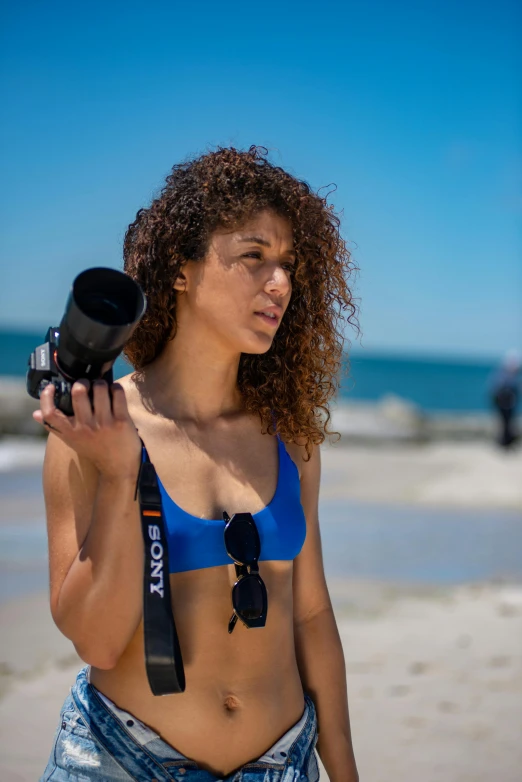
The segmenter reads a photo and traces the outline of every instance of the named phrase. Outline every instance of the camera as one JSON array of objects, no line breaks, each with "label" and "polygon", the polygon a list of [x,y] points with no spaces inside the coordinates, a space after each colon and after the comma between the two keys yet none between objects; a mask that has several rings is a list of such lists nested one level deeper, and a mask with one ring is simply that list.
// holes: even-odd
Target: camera
[{"label": "camera", "polygon": [[[42,390],[51,382],[55,388],[55,406],[67,415],[73,416],[71,389],[74,382],[83,377],[90,380],[103,379],[110,385],[113,381],[113,365],[146,310],[146,299],[139,285],[126,274],[112,268],[96,267],[81,272],[74,280],[59,327],[49,327],[44,343],[38,346],[29,356],[26,384],[29,395],[39,400]],[[92,402],[92,384],[90,394]]]}]

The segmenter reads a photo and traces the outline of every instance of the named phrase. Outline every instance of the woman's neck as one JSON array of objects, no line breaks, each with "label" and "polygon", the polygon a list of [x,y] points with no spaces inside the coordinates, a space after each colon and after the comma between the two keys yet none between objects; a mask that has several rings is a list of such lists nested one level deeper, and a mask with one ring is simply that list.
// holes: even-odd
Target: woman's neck
[{"label": "woman's neck", "polygon": [[182,340],[177,334],[174,340],[169,341],[158,358],[143,370],[143,379],[140,384],[140,392],[146,395],[157,412],[168,418],[204,426],[213,422],[218,418],[236,413],[243,409],[243,402],[237,383],[240,354],[226,355],[213,344],[203,344],[195,340]]}]

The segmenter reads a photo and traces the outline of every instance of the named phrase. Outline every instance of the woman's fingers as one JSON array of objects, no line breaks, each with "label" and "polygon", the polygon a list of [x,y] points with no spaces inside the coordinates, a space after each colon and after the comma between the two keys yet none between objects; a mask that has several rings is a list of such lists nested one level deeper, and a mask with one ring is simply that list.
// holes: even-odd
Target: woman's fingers
[{"label": "woman's fingers", "polygon": [[57,411],[54,401],[56,390],[53,384],[49,383],[40,393],[40,411],[44,420],[51,420]]},{"label": "woman's fingers", "polygon": [[71,429],[71,421],[64,413],[56,408],[54,401],[56,390],[53,384],[51,383],[43,389],[40,394],[40,409],[33,412],[33,418],[39,423],[48,431],[54,431],[60,434],[68,433]]},{"label": "woman's fingers", "polygon": [[83,379],[74,383],[71,390],[74,416],[67,416],[61,411],[56,409],[53,398],[55,394],[54,387],[43,389],[40,395],[40,410],[34,412],[33,417],[49,432],[55,432],[58,437],[81,456],[91,461],[101,474],[121,476],[135,473],[138,452],[140,448],[139,437],[128,410],[124,390],[118,382],[111,386],[113,406],[112,411],[108,384],[104,381],[95,383],[93,389],[93,406],[88,392],[89,381]]},{"label": "woman's fingers", "polygon": [[67,437],[71,436],[76,440],[75,432],[79,434],[82,427],[86,427],[94,431],[100,428],[108,428],[116,422],[129,422],[130,420],[124,389],[118,382],[111,385],[112,403],[107,382],[100,379],[93,382],[93,404],[89,396],[89,390],[90,382],[86,379],[81,379],[72,384],[71,395],[74,416],[67,416],[56,408],[54,401],[55,389],[52,383],[43,389],[40,395],[40,409],[33,413],[33,418],[48,431],[54,431]]},{"label": "woman's fingers", "polygon": [[111,387],[112,397],[112,410],[114,418],[119,421],[126,421],[129,417],[125,394],[123,387],[118,383],[113,383]]},{"label": "woman's fingers", "polygon": [[93,427],[94,423],[94,419],[92,407],[88,392],[89,393],[90,381],[86,379],[80,379],[72,385],[71,393],[72,405],[74,414],[77,424]]},{"label": "woman's fingers", "polygon": [[102,379],[94,381],[93,386],[94,418],[95,424],[102,427],[109,426],[112,422],[112,418],[111,403],[109,395],[108,384]]}]

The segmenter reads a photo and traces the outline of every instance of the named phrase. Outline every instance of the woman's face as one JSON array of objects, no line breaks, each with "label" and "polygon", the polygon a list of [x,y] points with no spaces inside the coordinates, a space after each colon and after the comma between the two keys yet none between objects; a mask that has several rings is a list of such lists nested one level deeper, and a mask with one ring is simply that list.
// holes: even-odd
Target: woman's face
[{"label": "woman's face", "polygon": [[234,231],[218,230],[213,234],[204,260],[185,264],[175,286],[180,293],[177,303],[178,334],[189,329],[203,337],[218,349],[222,346],[225,352],[260,354],[269,349],[289,303],[292,290],[292,272],[295,261],[292,230],[289,221],[268,210],[263,210]]}]

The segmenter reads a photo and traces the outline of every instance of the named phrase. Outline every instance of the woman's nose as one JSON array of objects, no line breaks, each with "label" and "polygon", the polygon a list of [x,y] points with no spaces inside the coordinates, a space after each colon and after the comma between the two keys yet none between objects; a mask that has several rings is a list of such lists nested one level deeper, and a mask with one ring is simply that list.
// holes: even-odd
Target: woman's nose
[{"label": "woman's nose", "polygon": [[266,284],[266,290],[277,291],[282,295],[287,294],[291,288],[291,282],[287,272],[279,265],[274,266],[270,277]]}]

